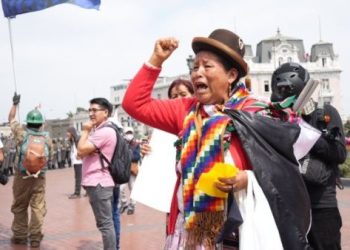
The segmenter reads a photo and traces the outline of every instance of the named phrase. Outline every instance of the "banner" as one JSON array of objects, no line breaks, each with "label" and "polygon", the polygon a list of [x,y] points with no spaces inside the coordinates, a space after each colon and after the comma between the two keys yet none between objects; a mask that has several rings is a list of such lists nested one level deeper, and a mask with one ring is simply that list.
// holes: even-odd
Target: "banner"
[{"label": "banner", "polygon": [[100,4],[100,0],[2,0],[2,5],[5,18],[6,17],[14,17],[19,14],[27,13],[31,12],[38,11],[60,4],[64,3],[68,3],[80,6],[80,7],[90,9],[99,9]]},{"label": "banner", "polygon": [[173,145],[177,138],[176,136],[154,128],[150,143],[152,150],[151,154],[145,156],[140,167],[133,189],[131,193],[131,198],[145,205],[163,212],[170,212],[171,201],[177,178],[175,168],[176,149]]}]

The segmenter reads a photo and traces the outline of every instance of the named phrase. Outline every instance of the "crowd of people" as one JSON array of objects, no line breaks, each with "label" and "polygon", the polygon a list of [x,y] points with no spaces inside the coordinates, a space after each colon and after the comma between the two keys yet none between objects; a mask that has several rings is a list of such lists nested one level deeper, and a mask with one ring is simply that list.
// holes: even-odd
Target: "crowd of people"
[{"label": "crowd of people", "polygon": [[[286,63],[279,66],[274,72],[271,79],[272,96],[268,101],[251,94],[248,84],[239,80],[249,74],[249,68],[244,59],[245,47],[243,40],[236,34],[226,29],[216,29],[207,37],[195,37],[191,43],[195,58],[190,81],[177,79],[170,85],[167,100],[153,99],[151,93],[164,64],[179,46],[179,41],[174,38],[161,38],[156,41],[151,57],[141,68],[130,83],[122,103],[124,110],[135,119],[152,127],[178,136],[176,156],[176,167],[160,163],[176,172],[177,181],[174,187],[170,212],[167,216],[166,237],[164,249],[239,249],[243,250],[266,249],[300,249],[331,250],[341,249],[341,230],[342,222],[337,203],[336,188],[339,184],[339,165],[345,161],[347,154],[342,122],[336,109],[327,103],[321,108],[313,99],[307,100],[308,109],[295,110],[293,105],[302,97],[301,93],[309,83],[310,75],[307,70],[297,63]],[[26,117],[26,128],[22,127],[15,119],[20,96],[15,93],[9,117],[12,136],[5,140],[6,151],[0,141],[0,161],[14,171],[12,212],[14,216],[12,228],[14,244],[26,245],[29,240],[31,247],[39,247],[43,237],[42,228],[46,212],[45,193],[45,173],[47,169],[61,168],[73,165],[75,179],[74,192],[69,198],[73,199],[81,197],[81,188],[85,188],[102,240],[104,249],[120,249],[120,214],[126,211],[129,216],[135,212],[136,201],[126,198],[126,187],[131,192],[137,176],[142,156],[149,154],[155,149],[136,141],[133,128],[124,128],[124,137],[128,142],[132,151],[130,181],[120,186],[115,183],[110,173],[103,165],[102,155],[110,162],[116,149],[117,141],[114,129],[109,126],[114,108],[106,98],[95,98],[89,101],[89,119],[78,132],[74,127],[67,128],[67,138],[52,139],[42,129],[44,119],[39,110],[31,110]],[[217,167],[223,165],[238,169],[235,174],[225,174]],[[217,177],[211,182],[202,180],[214,170]],[[215,193],[203,189],[202,183]],[[28,206],[32,212],[29,222]]]}]

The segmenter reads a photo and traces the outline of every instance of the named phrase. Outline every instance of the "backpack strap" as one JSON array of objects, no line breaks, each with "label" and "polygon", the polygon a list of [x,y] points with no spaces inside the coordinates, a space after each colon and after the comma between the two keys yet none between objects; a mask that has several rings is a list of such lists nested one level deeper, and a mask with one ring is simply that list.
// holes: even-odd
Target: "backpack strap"
[{"label": "backpack strap", "polygon": [[[102,152],[100,148],[97,148],[97,151],[96,151],[99,155],[101,165],[103,169],[109,169],[109,167],[111,164],[111,163],[107,158]],[[115,129],[115,127],[107,122],[106,124],[101,127],[101,128],[108,127],[112,128],[117,133],[118,133]],[[113,154],[114,155],[116,148],[117,150],[117,145],[115,145],[115,148]],[[107,168],[104,163],[106,162],[108,164]],[[118,144],[118,141],[117,142]]]},{"label": "backpack strap", "polygon": [[[99,154],[100,162],[102,166],[103,170],[104,169],[109,167],[111,163],[107,158],[101,151],[98,147],[97,149],[97,153]],[[106,167],[104,163],[105,163],[105,162],[109,165]]]},{"label": "backpack strap", "polygon": [[37,171],[35,174],[31,174],[27,169],[26,171],[27,176],[26,174],[26,176],[22,176],[23,179],[34,178],[38,178],[41,172],[41,170]]}]

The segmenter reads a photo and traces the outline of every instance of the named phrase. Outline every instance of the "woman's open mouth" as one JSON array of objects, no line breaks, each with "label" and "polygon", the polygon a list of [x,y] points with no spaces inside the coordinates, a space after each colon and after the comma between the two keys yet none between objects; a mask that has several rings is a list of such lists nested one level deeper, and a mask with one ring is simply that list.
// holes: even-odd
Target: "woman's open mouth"
[{"label": "woman's open mouth", "polygon": [[202,83],[195,83],[196,92],[200,94],[207,91],[208,87],[206,84]]}]

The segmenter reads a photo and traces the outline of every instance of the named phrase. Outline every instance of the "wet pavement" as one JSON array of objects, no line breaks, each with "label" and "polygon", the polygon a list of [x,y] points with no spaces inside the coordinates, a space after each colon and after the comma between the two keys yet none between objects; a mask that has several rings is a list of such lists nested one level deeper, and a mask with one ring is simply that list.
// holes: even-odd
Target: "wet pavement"
[{"label": "wet pavement", "polygon": [[[44,234],[44,238],[39,249],[50,250],[68,250],[72,249],[89,250],[93,250],[102,249],[101,236],[100,232],[96,228],[94,217],[87,197],[82,197],[78,199],[68,199],[74,188],[74,172],[73,168],[64,168],[66,169],[52,170],[47,172],[47,191],[46,196],[48,213],[45,218],[43,230]],[[165,231],[165,214],[144,206],[138,203],[134,215],[127,215],[125,212],[121,217],[121,250],[156,250],[161,249],[164,243]],[[6,186],[0,185],[0,250],[17,250],[30,249],[30,247],[15,245],[11,244],[10,239],[12,235],[11,226],[13,216],[10,210],[12,199],[12,177]],[[343,191],[338,191],[338,199],[343,221],[342,236],[342,250],[350,250],[350,187],[346,187]]]}]

